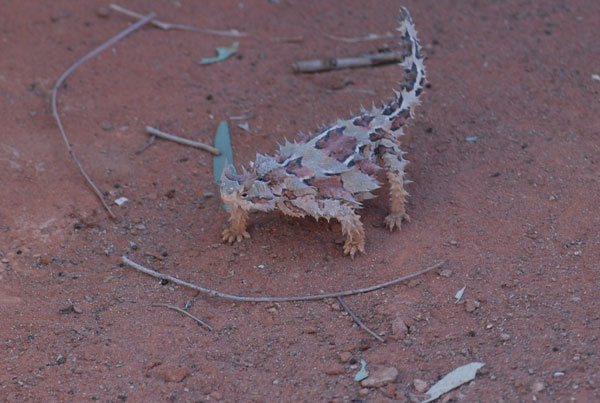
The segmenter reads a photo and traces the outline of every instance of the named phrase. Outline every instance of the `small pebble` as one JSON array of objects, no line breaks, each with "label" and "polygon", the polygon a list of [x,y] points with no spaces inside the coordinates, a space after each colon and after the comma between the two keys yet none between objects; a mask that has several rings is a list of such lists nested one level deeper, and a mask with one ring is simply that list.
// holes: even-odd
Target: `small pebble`
[{"label": "small pebble", "polygon": [[78,306],[74,305],[73,308],[73,312],[76,314],[81,314],[83,313],[82,309]]},{"label": "small pebble", "polygon": [[361,381],[361,386],[366,387],[377,388],[388,384],[395,381],[398,375],[398,370],[393,367],[386,367],[373,372],[365,379]]},{"label": "small pebble", "polygon": [[561,371],[558,371],[554,373],[553,376],[556,377],[560,377],[565,375],[565,373]]},{"label": "small pebble", "polygon": [[221,400],[223,398],[221,393],[217,391],[214,391],[210,393],[211,400],[212,399],[217,400]]},{"label": "small pebble", "polygon": [[428,383],[420,379],[416,379],[413,381],[413,385],[416,391],[421,394],[428,390]]},{"label": "small pebble", "polygon": [[480,303],[479,302],[472,299],[470,299],[466,301],[465,306],[465,310],[470,313],[474,312],[480,305]]},{"label": "small pebble", "polygon": [[505,341],[506,341],[510,340],[511,336],[510,335],[506,333],[502,333],[501,335],[500,333],[500,340]]},{"label": "small pebble", "polygon": [[161,378],[166,382],[180,382],[188,376],[189,370],[185,367],[177,367],[169,366],[163,368],[160,372]]},{"label": "small pebble", "polygon": [[203,193],[203,197],[208,199],[214,197],[215,195],[216,194],[210,191],[204,191]]},{"label": "small pebble", "polygon": [[105,131],[110,131],[114,128],[111,122],[107,121],[103,121],[101,124],[101,128]]},{"label": "small pebble", "polygon": [[107,18],[110,16],[111,10],[107,7],[99,7],[96,11],[97,16],[101,18]]},{"label": "small pebble", "polygon": [[392,335],[396,338],[400,338],[408,334],[409,330],[408,326],[406,324],[402,318],[398,317],[396,317],[392,322]]},{"label": "small pebble", "polygon": [[534,393],[538,393],[544,390],[545,388],[545,386],[543,382],[537,381],[539,382],[535,382],[532,386],[532,392]]},{"label": "small pebble", "polygon": [[349,362],[352,358],[352,354],[349,352],[341,352],[339,356],[340,362],[344,363]]},{"label": "small pebble", "polygon": [[439,275],[442,277],[449,278],[452,274],[453,273],[452,270],[448,269],[443,269],[445,270],[440,271]]},{"label": "small pebble", "polygon": [[369,393],[369,389],[367,388],[363,388],[359,390],[358,394],[362,397],[366,397]]},{"label": "small pebble", "polygon": [[328,375],[339,375],[344,373],[345,371],[344,366],[340,364],[336,363],[331,365],[325,369],[325,373]]},{"label": "small pebble", "polygon": [[389,398],[391,399],[395,397],[396,393],[396,386],[394,383],[390,383],[386,385],[383,391],[383,394]]}]

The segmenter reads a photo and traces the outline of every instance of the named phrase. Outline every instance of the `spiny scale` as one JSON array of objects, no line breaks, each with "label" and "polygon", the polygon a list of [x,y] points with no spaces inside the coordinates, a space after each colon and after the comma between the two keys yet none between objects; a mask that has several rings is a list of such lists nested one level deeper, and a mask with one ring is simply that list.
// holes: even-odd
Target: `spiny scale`
[{"label": "spiny scale", "polygon": [[315,218],[336,219],[342,223],[342,230],[346,237],[344,252],[354,257],[355,253],[364,252],[364,231],[356,210],[362,206],[360,201],[373,197],[372,192],[380,186],[375,174],[383,167],[390,185],[390,212],[384,221],[390,231],[409,218],[405,211],[405,199],[408,194],[404,189],[404,169],[407,163],[400,148],[398,137],[403,134],[402,128],[414,114],[414,108],[418,105],[425,78],[425,71],[415,28],[407,10],[401,8],[398,29],[402,47],[410,50],[401,65],[407,75],[399,91],[394,90],[395,98],[378,108],[374,103],[370,113],[361,106],[361,114],[345,120],[337,119],[335,123],[313,134],[301,135],[298,142],[284,141],[275,156],[257,154],[251,170],[239,176],[234,175],[230,169],[224,171],[221,190],[222,200],[231,206],[231,227],[223,232],[223,240],[228,242],[239,241],[249,236],[246,227],[249,211],[254,210],[264,211],[279,210],[285,214],[302,217],[308,215]]}]

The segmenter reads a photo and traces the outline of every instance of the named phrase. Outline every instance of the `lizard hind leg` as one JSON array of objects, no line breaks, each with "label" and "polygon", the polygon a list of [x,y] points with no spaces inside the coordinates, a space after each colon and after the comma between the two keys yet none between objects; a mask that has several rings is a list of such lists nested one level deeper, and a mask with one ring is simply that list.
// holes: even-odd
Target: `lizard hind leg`
[{"label": "lizard hind leg", "polygon": [[335,217],[342,225],[342,232],[346,237],[344,245],[344,255],[350,255],[352,259],[358,253],[364,253],[365,237],[364,229],[359,215],[352,210],[349,212],[341,216]]},{"label": "lizard hind leg", "polygon": [[402,221],[411,221],[405,210],[406,197],[410,194],[404,188],[404,183],[408,182],[405,178],[405,173],[404,169],[408,162],[402,158],[402,153],[398,148],[398,151],[387,150],[382,156],[382,158],[388,181],[390,185],[390,210],[385,219],[385,225],[391,232],[396,227],[401,228]]}]

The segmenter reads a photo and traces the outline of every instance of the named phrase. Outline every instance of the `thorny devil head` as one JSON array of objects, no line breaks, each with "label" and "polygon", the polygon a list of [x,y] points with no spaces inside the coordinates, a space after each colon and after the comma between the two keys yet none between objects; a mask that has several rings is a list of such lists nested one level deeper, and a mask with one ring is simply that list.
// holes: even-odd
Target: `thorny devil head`
[{"label": "thorny devil head", "polygon": [[270,183],[265,177],[265,172],[261,171],[261,161],[270,159],[257,153],[257,159],[255,163],[251,163],[251,170],[249,173],[244,167],[241,175],[235,174],[233,167],[229,166],[224,169],[221,180],[221,194],[222,200],[233,208],[239,208],[249,212],[253,210],[267,212],[276,208],[276,202],[279,195],[275,195],[270,187]]},{"label": "thorny devil head", "polygon": [[224,241],[231,242],[249,237],[246,227],[249,211],[255,210],[267,212],[276,209],[288,215],[302,217],[307,215],[315,218],[336,219],[341,223],[343,232],[346,237],[344,252],[352,256],[364,250],[365,236],[362,224],[356,210],[362,207],[362,201],[375,196],[371,192],[381,186],[376,174],[383,167],[390,186],[390,212],[385,219],[385,224],[391,231],[409,218],[405,211],[405,199],[408,194],[404,189],[404,169],[407,163],[400,148],[399,138],[408,119],[413,117],[425,81],[425,71],[415,28],[407,10],[403,8],[400,13],[398,30],[400,43],[405,51],[405,60],[399,65],[404,68],[405,78],[393,100],[369,111],[363,109],[361,114],[346,120],[338,120],[333,124],[314,134],[300,136],[299,141],[282,145],[274,156],[257,154],[249,172],[244,169],[241,175],[234,174],[233,166],[225,169],[222,176],[221,195],[224,202],[229,205],[231,226],[221,234]]}]

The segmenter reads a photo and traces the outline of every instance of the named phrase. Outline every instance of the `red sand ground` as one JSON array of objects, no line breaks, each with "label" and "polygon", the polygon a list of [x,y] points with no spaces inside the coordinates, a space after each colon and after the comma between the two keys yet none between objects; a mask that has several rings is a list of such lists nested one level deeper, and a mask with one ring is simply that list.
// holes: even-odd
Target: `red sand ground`
[{"label": "red sand ground", "polygon": [[[163,20],[221,29],[235,28],[252,34],[240,40],[240,54],[223,63],[200,67],[196,62],[233,39],[145,27],[77,70],[59,92],[59,109],[75,151],[109,201],[124,195],[131,201],[115,209],[122,222],[111,222],[68,155],[50,111],[49,94],[57,78],[74,61],[128,25],[128,17],[98,14],[105,2],[47,2],[4,1],[0,15],[0,169],[0,401],[205,401],[365,401],[408,400],[416,378],[431,384],[456,367],[477,360],[486,364],[475,380],[449,395],[456,401],[597,401],[600,397],[600,296],[599,245],[600,83],[591,77],[600,73],[600,2],[592,0],[502,1],[359,1],[130,1],[126,6],[144,12],[155,11]],[[410,9],[427,53],[429,88],[404,141],[409,161],[411,223],[391,235],[382,226],[387,198],[374,199],[362,213],[367,233],[367,254],[353,260],[342,256],[338,224],[290,219],[277,214],[253,216],[252,239],[236,246],[221,245],[219,235],[227,219],[212,181],[211,155],[161,140],[148,148],[144,125],[158,125],[172,133],[211,143],[219,120],[251,114],[249,134],[230,121],[235,155],[240,164],[275,148],[276,143],[390,96],[392,85],[401,78],[398,66],[294,76],[290,65],[297,60],[326,56],[349,56],[394,44],[389,40],[349,44],[327,39],[326,34],[354,36],[391,31],[400,5]],[[123,253],[148,266],[221,291],[246,295],[293,295],[360,287],[397,277],[445,259],[445,267],[409,283],[345,299],[365,323],[388,340],[383,345],[355,326],[335,301],[276,304],[231,303],[161,282],[119,264]],[[362,358],[370,369],[397,367],[398,379],[384,387],[364,390],[352,379]],[[153,302],[182,306],[189,300],[192,312],[215,326],[211,333],[173,310],[150,307]],[[409,326],[409,333],[392,335],[392,323],[399,317]],[[302,43],[278,43],[269,38],[304,36]],[[465,285],[464,304],[455,304],[454,294]],[[339,359],[344,351],[352,358],[346,363]]]}]

